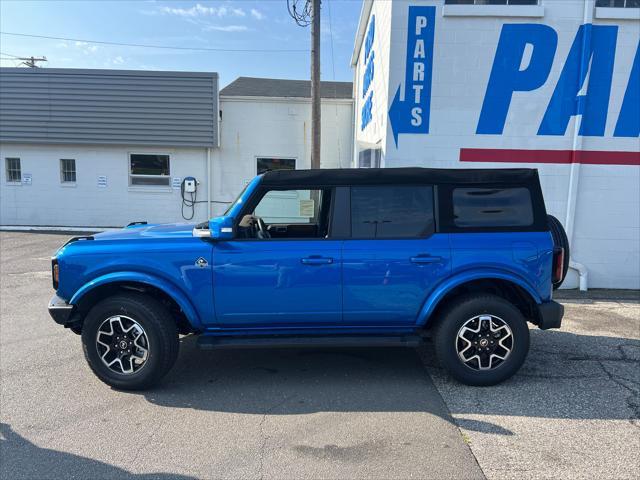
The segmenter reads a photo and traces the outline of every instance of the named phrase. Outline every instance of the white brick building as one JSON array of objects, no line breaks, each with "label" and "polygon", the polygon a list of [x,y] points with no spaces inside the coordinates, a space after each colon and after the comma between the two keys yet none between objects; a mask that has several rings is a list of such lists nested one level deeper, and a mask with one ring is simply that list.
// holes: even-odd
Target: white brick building
[{"label": "white brick building", "polygon": [[[240,77],[218,94],[216,73],[4,68],[0,70],[0,158],[3,164],[0,175],[0,226],[112,227],[125,225],[132,221],[166,222],[201,221],[222,210],[261,168],[277,167],[310,168],[310,82]],[[322,82],[322,108],[323,120],[322,167],[350,167],[353,148],[352,117],[353,113],[352,86],[350,82]],[[184,177],[194,177],[199,182],[195,206],[184,206],[180,186]]]},{"label": "white brick building", "polygon": [[[564,223],[571,240],[573,267],[584,266],[591,287],[640,289],[640,10],[638,2],[579,0],[526,0],[495,2],[505,5],[485,5],[481,0],[364,1],[354,52],[355,130],[354,158],[361,166],[490,167],[538,167],[548,210]],[[570,271],[565,286],[578,286],[577,269]]]}]

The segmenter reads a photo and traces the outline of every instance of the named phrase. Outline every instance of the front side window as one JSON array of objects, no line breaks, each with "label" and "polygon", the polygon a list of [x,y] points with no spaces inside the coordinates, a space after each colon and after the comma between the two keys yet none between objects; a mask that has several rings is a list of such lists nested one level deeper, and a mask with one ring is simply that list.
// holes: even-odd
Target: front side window
[{"label": "front side window", "polygon": [[20,158],[5,158],[6,177],[6,181],[14,183],[21,182],[21,165]]},{"label": "front side window", "polygon": [[257,157],[257,174],[259,175],[264,173],[268,171],[281,170],[295,170],[296,164],[296,158],[279,158],[261,157]]},{"label": "front side window", "polygon": [[419,186],[355,186],[351,188],[351,233],[353,238],[414,238],[427,237],[435,231],[433,194],[433,187],[421,185]]},{"label": "front side window", "polygon": [[76,168],[75,159],[60,159],[61,183],[76,183]]},{"label": "front side window", "polygon": [[130,154],[129,158],[130,168],[130,186],[170,186],[170,159],[169,155],[155,154]]},{"label": "front side window", "polygon": [[464,5],[538,5],[539,0],[445,0],[445,4]]},{"label": "front side window", "polygon": [[323,190],[273,190],[266,193],[262,198],[256,207],[254,214],[270,224],[302,224],[317,223],[323,194]]},{"label": "front side window", "polygon": [[533,225],[534,217],[531,196],[528,188],[517,187],[513,188],[454,188],[453,193],[453,218],[455,226],[463,228],[520,227],[525,227]]}]

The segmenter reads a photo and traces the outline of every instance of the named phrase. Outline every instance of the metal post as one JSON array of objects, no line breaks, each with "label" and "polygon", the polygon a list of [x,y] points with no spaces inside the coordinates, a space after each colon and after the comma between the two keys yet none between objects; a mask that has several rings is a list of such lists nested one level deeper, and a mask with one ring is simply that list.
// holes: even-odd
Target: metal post
[{"label": "metal post", "polygon": [[321,165],[321,119],[320,64],[320,0],[311,0],[312,4],[312,14],[311,33],[312,39],[311,62],[311,98],[312,104],[311,139],[312,143],[311,156],[311,169],[319,169]]}]

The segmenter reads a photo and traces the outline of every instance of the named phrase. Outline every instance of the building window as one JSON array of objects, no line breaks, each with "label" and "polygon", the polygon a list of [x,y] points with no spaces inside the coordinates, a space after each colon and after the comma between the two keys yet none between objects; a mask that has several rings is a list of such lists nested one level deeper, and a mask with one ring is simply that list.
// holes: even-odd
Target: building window
[{"label": "building window", "polygon": [[379,147],[374,149],[367,149],[363,150],[358,153],[358,168],[379,168],[381,164],[381,157],[382,151]]},{"label": "building window", "polygon": [[295,170],[296,163],[296,159],[292,158],[276,158],[258,157],[257,160],[257,174],[259,175],[264,173],[268,171],[279,170]]},{"label": "building window", "polygon": [[453,210],[455,226],[463,228],[510,227],[522,227],[531,226],[534,220],[531,197],[528,188],[517,187],[519,188],[457,188],[453,190]]},{"label": "building window", "polygon": [[5,158],[6,172],[6,181],[13,183],[21,183],[21,167],[20,158]]},{"label": "building window", "polygon": [[63,183],[76,183],[76,168],[75,159],[60,159],[60,163],[61,181]]},{"label": "building window", "polygon": [[435,232],[434,213],[433,188],[429,186],[355,186],[351,188],[351,224],[353,238],[424,238]]},{"label": "building window", "polygon": [[640,0],[596,0],[596,7],[615,8],[640,8]]},{"label": "building window", "polygon": [[131,186],[170,186],[170,159],[169,155],[150,154],[130,154],[129,158],[130,168],[130,173],[129,177]]},{"label": "building window", "polygon": [[445,4],[452,5],[538,5],[539,0],[445,0]]}]

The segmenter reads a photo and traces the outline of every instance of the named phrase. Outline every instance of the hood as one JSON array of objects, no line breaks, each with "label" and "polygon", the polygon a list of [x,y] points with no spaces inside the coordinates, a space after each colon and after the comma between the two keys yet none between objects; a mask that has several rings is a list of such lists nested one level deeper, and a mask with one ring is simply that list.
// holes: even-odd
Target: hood
[{"label": "hood", "polygon": [[94,240],[128,240],[143,239],[166,238],[179,238],[192,237],[192,231],[195,225],[194,223],[176,223],[174,224],[139,224],[130,226],[119,230],[102,232],[93,236]]}]

